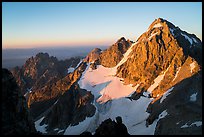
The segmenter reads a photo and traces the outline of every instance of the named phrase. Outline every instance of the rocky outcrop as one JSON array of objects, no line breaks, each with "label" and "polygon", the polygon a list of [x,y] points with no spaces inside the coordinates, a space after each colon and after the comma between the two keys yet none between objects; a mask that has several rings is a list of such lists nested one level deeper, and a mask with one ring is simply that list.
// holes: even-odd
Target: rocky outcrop
[{"label": "rocky outcrop", "polygon": [[[190,126],[192,123],[197,122],[202,122],[202,71],[193,76],[182,81],[175,85],[173,89],[167,97],[162,101],[161,102],[161,98],[152,104],[150,104],[147,111],[151,114],[150,115],[147,120],[148,124],[151,124],[158,116],[162,111],[167,110],[168,114],[165,118],[161,119],[157,124],[155,132],[155,135],[201,135],[202,133],[202,125],[200,126],[195,126],[197,125]],[[186,123],[187,127],[184,126]]]},{"label": "rocky outcrop", "polygon": [[132,43],[130,40],[127,40],[123,37],[121,38],[114,44],[107,49],[103,51],[100,55],[100,61],[101,65],[105,66],[106,67],[113,67],[117,65],[123,57],[123,55],[128,49]]},{"label": "rocky outcrop", "polygon": [[122,119],[121,117],[117,117],[116,119],[116,123],[113,119],[113,122],[110,118],[102,122],[96,130],[94,135],[121,135],[119,136],[124,135],[129,135],[128,130],[127,132],[127,127],[122,123]]},{"label": "rocky outcrop", "polygon": [[[127,127],[122,123],[122,119],[119,115],[117,118],[116,116],[116,122],[113,120],[112,120],[109,118],[103,121],[96,130],[94,134],[95,135],[120,135],[118,136],[126,135],[130,135],[127,130]],[[79,135],[92,135],[92,133],[87,131],[84,131],[84,132]]]},{"label": "rocky outcrop", "polygon": [[80,59],[79,57],[62,60],[59,61],[56,57],[50,56],[49,57],[48,53],[39,53],[34,57],[29,58],[26,62],[21,68],[17,67],[11,70],[12,74],[13,74],[17,81],[17,83],[21,89],[23,94],[27,93],[28,92],[38,90],[44,87],[46,84],[53,83],[67,75],[67,69],[70,67],[74,67],[79,63]]},{"label": "rocky outcrop", "polygon": [[98,48],[93,49],[89,54],[88,54],[84,60],[86,62],[94,62],[100,58],[100,53],[101,55],[102,50]]},{"label": "rocky outcrop", "polygon": [[[152,92],[151,96],[155,98],[159,97],[168,89],[177,83],[186,78],[190,77],[198,72],[200,69],[199,59],[201,58],[201,52],[196,52],[200,49],[202,44],[194,34],[192,38],[190,34],[184,33],[187,35],[193,40],[196,39],[196,42],[190,43],[183,35],[184,31],[179,31],[179,36],[175,35],[173,30],[177,30],[175,26],[169,22],[163,19],[159,18],[154,21],[150,26],[148,30],[140,36],[135,44],[132,48],[132,50],[127,61],[117,68],[117,76],[123,78],[125,84],[131,84],[135,85],[140,84],[136,91],[137,93],[133,94],[133,99],[138,93],[142,92],[147,91],[150,86],[154,84],[154,80],[159,76],[164,74],[163,78],[159,84]],[[198,53],[197,58],[193,56]]]},{"label": "rocky outcrop", "polygon": [[80,89],[77,83],[74,83],[70,88],[70,89],[63,94],[57,101],[52,108],[45,116],[45,117],[41,123],[42,124],[46,124],[47,126],[48,124],[47,131],[50,131],[54,129],[55,128],[65,129],[66,128],[70,125],[74,126],[75,125],[79,124],[79,122],[83,121],[87,117],[91,117],[95,114],[96,108],[92,104],[94,97],[91,93],[90,91],[87,91],[83,89]]},{"label": "rocky outcrop", "polygon": [[26,100],[22,94],[16,82],[16,81],[11,72],[6,69],[2,69],[2,95],[1,99],[2,103],[2,117],[1,134],[4,135],[36,135],[38,134],[34,126],[34,124],[29,114],[27,107]]},{"label": "rocky outcrop", "polygon": [[34,57],[29,58],[26,62],[21,68],[17,67],[15,67],[12,71],[13,74],[16,79],[18,84],[22,91],[22,94],[26,97],[29,109],[32,104],[32,109],[30,109],[32,115],[34,119],[35,118],[54,102],[67,88],[63,90],[64,85],[61,83],[62,79],[62,78],[66,79],[67,83],[66,85],[69,85],[71,80],[69,79],[64,78],[67,74],[67,69],[70,67],[76,67],[80,60],[80,57],[77,57],[64,60],[58,60],[56,57],[50,56],[46,53],[39,53]]},{"label": "rocky outcrop", "polygon": [[73,73],[69,73],[68,75],[61,79],[53,83],[47,84],[42,88],[31,93],[31,94],[28,99],[28,105],[30,105],[30,111],[32,112],[32,116],[35,118],[41,114],[41,113],[47,109],[62,95],[80,78],[83,72],[86,68],[86,66],[87,66],[85,62],[82,62],[76,69]]}]

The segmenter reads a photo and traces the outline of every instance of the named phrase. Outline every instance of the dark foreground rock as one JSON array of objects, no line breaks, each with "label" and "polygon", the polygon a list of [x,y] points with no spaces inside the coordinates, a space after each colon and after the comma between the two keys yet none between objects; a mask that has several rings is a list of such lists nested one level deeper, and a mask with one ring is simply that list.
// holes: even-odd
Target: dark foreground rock
[{"label": "dark foreground rock", "polygon": [[2,99],[1,97],[2,105],[2,123],[1,134],[4,135],[36,135],[38,134],[34,126],[34,124],[29,114],[27,107],[26,101],[24,97],[25,96],[22,96],[21,92],[17,84],[15,79],[11,73],[11,72],[6,69],[2,69],[2,86],[3,84],[2,91]]},{"label": "dark foreground rock", "polygon": [[127,132],[127,127],[122,123],[122,119],[121,117],[117,117],[116,119],[116,123],[113,119],[113,122],[110,118],[102,122],[100,126],[96,129],[96,131],[94,135],[121,135],[119,136],[124,135],[129,135],[128,130]]}]

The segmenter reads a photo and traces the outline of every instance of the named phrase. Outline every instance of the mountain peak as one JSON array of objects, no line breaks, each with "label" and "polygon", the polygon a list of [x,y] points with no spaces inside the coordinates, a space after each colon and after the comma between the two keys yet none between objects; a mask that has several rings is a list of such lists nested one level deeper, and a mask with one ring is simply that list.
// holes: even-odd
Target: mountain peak
[{"label": "mountain peak", "polygon": [[125,37],[121,37],[117,42],[117,43],[124,42],[126,41]]},{"label": "mountain peak", "polygon": [[89,53],[86,57],[84,61],[89,62],[93,62],[99,59],[99,56],[102,50],[99,48],[95,48],[90,52]]},{"label": "mountain peak", "polygon": [[50,54],[41,52],[37,54],[36,53],[36,57],[38,57],[41,58],[39,57],[49,58],[49,55]]}]

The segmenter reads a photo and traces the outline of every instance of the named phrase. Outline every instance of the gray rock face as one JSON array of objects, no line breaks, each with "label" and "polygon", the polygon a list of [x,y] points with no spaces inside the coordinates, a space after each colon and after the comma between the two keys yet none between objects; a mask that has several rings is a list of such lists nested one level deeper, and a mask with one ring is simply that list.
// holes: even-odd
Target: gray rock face
[{"label": "gray rock face", "polygon": [[55,128],[65,129],[66,128],[70,125],[74,126],[75,125],[79,124],[79,122],[83,121],[87,117],[91,117],[95,114],[96,108],[92,104],[94,97],[91,93],[90,91],[87,91],[83,89],[80,89],[77,83],[75,83],[70,87],[71,88],[67,91],[61,96],[60,97],[57,102],[53,107],[46,115],[44,119],[41,123],[42,124],[48,124],[47,131],[53,130]]},{"label": "gray rock face", "polygon": [[76,69],[73,73],[70,73],[63,78],[58,80],[58,81],[48,84],[44,85],[44,87],[43,88],[31,93],[31,96],[29,96],[28,103],[28,104],[32,104],[30,106],[30,110],[32,114],[32,115],[35,119],[40,116],[40,114],[45,112],[47,109],[51,107],[53,103],[57,101],[57,99],[69,89],[72,85],[74,83],[80,78],[83,72],[86,68],[86,66],[87,66],[85,62],[82,62]]},{"label": "gray rock face", "polygon": [[13,77],[11,72],[10,72],[6,69],[2,69],[2,86],[3,84],[2,93],[2,99],[1,97],[2,105],[2,125],[1,134],[6,135],[37,135],[36,128],[35,130],[34,124],[29,114],[27,107],[26,101],[19,88],[14,77]]},{"label": "gray rock face", "polygon": [[[163,110],[167,110],[168,114],[165,118],[161,119],[157,124],[156,130],[155,131],[155,135],[201,135],[202,133],[202,124],[201,126],[191,125],[192,123],[197,122],[202,122],[202,71],[189,78],[186,79],[174,86],[174,88],[169,96],[160,103],[160,100],[157,101],[149,107],[150,117],[146,120],[153,121]],[[186,127],[183,125],[187,124],[190,127]],[[181,127],[184,126],[185,127],[184,128]]]}]

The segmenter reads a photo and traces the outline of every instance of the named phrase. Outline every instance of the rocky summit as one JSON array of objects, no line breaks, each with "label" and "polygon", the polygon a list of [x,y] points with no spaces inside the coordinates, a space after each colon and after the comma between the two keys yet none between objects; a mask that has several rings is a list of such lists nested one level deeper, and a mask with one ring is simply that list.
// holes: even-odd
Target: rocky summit
[{"label": "rocky summit", "polygon": [[46,53],[40,53],[35,56],[28,59],[22,68],[16,67],[12,71],[17,83],[25,97],[31,113],[31,117],[35,120],[35,129],[43,134],[54,135],[119,135],[117,134],[132,135],[183,135],[192,134],[190,135],[202,134],[202,42],[196,35],[186,32],[165,19],[159,18],[153,21],[145,32],[134,42],[123,37],[120,38],[108,48],[104,50],[97,48],[93,49],[85,58],[72,58],[60,61],[57,58],[50,56]]}]

